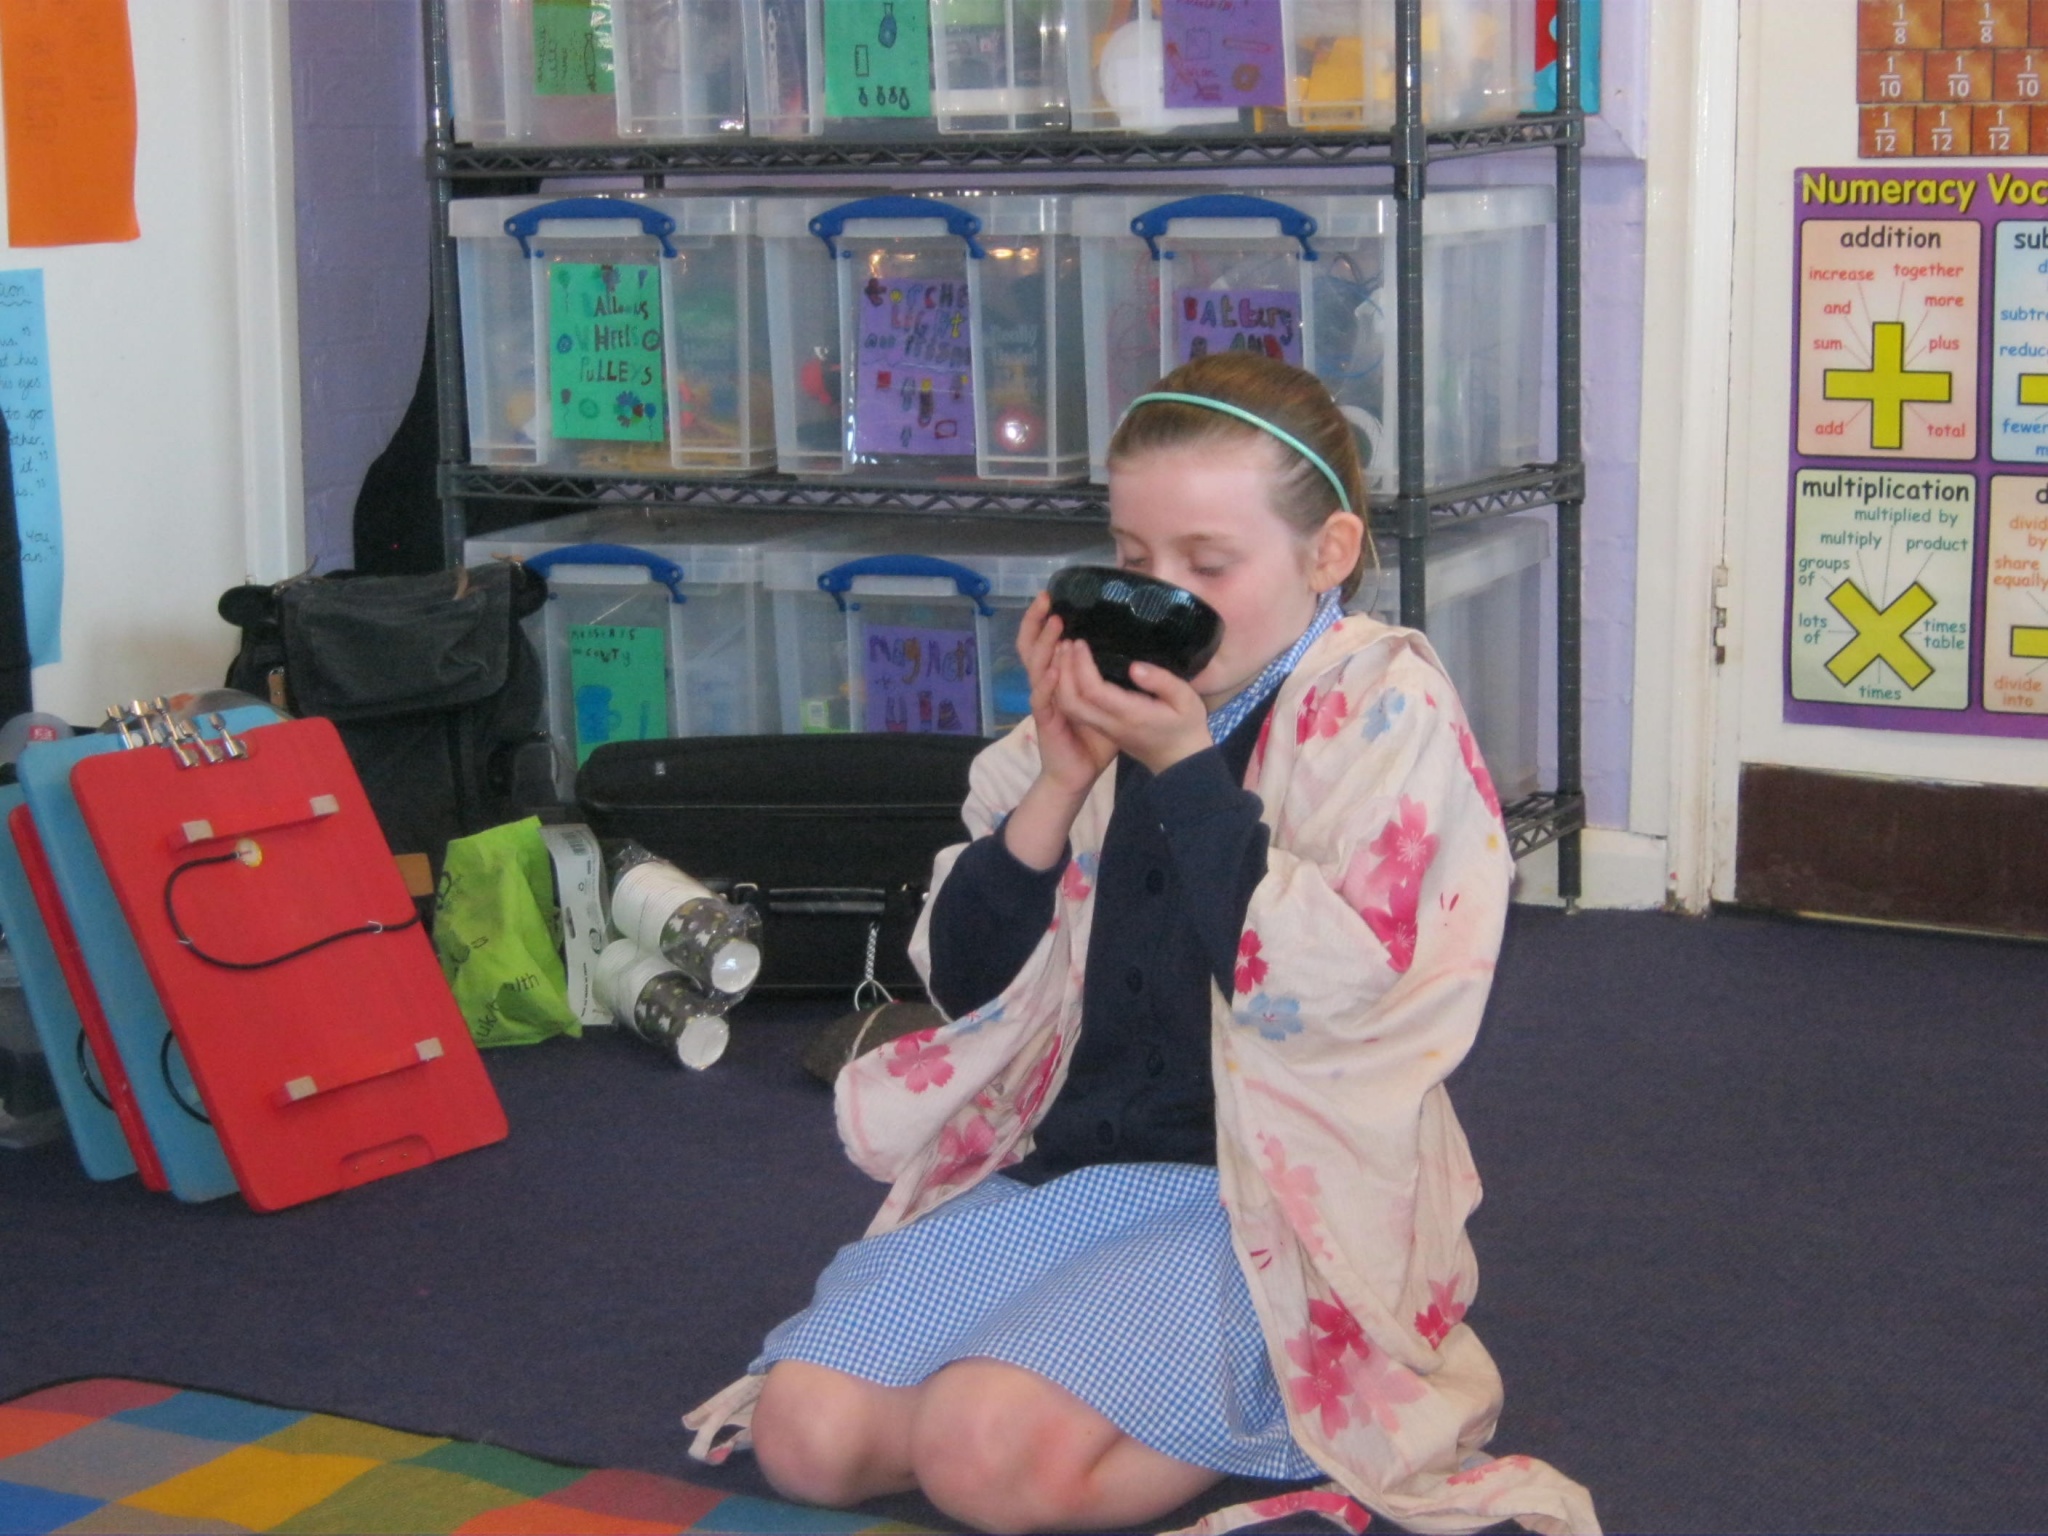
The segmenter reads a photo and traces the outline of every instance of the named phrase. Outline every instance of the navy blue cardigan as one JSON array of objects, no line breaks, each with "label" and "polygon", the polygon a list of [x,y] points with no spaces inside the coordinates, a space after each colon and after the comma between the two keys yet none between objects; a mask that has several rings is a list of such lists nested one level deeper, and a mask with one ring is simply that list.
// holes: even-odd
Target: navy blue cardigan
[{"label": "navy blue cardigan", "polygon": [[[1251,895],[1267,868],[1267,837],[1258,796],[1240,786],[1271,703],[1270,697],[1223,742],[1155,775],[1127,756],[1117,760],[1116,800],[1094,878],[1098,890],[1083,983],[1082,1028],[1067,1080],[1035,1133],[1036,1151],[1006,1174],[1034,1184],[1087,1164],[1130,1161],[1215,1162],[1214,1090],[1210,1062],[1210,980],[1232,993],[1238,941]],[[1048,871],[1034,871],[1011,855],[998,831],[965,849],[935,898],[929,934],[932,997],[955,1018],[999,995],[1013,981],[1053,918],[1055,893],[1071,855]]]}]

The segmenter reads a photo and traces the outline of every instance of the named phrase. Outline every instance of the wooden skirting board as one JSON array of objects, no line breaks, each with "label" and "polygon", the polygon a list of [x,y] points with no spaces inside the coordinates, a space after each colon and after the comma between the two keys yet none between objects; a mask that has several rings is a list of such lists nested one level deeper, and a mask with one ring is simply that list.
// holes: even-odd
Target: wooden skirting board
[{"label": "wooden skirting board", "polygon": [[1947,784],[1753,764],[1743,766],[1739,799],[1735,897],[1738,905],[1835,917],[2029,937],[2048,937],[2048,790],[2014,786]]}]

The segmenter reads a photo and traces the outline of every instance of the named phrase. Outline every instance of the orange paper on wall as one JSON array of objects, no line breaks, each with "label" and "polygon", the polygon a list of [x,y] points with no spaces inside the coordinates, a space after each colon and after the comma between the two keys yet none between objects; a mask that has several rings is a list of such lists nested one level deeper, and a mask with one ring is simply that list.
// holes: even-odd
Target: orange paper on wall
[{"label": "orange paper on wall", "polygon": [[0,0],[0,92],[4,92],[8,243],[20,248],[134,240],[139,236],[133,194],[137,131],[135,84],[126,0]]}]

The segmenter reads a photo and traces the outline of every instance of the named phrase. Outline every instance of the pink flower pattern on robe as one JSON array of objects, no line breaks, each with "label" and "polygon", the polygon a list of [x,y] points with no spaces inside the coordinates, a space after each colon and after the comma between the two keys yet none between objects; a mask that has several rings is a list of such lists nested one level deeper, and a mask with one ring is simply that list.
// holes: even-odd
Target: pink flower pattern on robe
[{"label": "pink flower pattern on robe", "polygon": [[941,1130],[938,1148],[938,1159],[931,1175],[936,1182],[946,1184],[958,1182],[962,1176],[979,1168],[995,1145],[994,1125],[985,1117],[976,1117],[959,1128],[949,1124]]},{"label": "pink flower pattern on robe", "polygon": [[1345,694],[1333,688],[1324,693],[1312,687],[1302,702],[1296,725],[1297,746],[1317,737],[1330,738],[1337,734],[1348,715],[1349,705]]},{"label": "pink flower pattern on robe", "polygon": [[1452,728],[1457,740],[1464,763],[1482,800],[1495,817],[1500,817],[1502,809],[1498,793],[1480,753],[1473,733],[1464,723],[1452,722]]},{"label": "pink flower pattern on robe", "polygon": [[1270,968],[1261,955],[1262,943],[1256,931],[1248,928],[1241,937],[1238,949],[1234,980],[1236,993],[1250,993],[1265,980]]},{"label": "pink flower pattern on robe", "polygon": [[1400,798],[1398,810],[1369,845],[1355,851],[1339,883],[1340,892],[1386,949],[1389,968],[1404,974],[1413,963],[1418,934],[1421,883],[1437,853],[1438,838],[1428,830],[1427,806],[1404,795]]},{"label": "pink flower pattern on robe", "polygon": [[911,1093],[921,1093],[932,1087],[943,1087],[953,1076],[948,1047],[935,1043],[936,1029],[927,1029],[902,1036],[892,1043],[888,1069],[891,1076],[901,1078]]},{"label": "pink flower pattern on robe", "polygon": [[1467,1307],[1455,1297],[1460,1277],[1454,1275],[1448,1282],[1430,1282],[1431,1305],[1415,1317],[1415,1328],[1434,1347],[1440,1346],[1449,1333],[1466,1315]]},{"label": "pink flower pattern on robe", "polygon": [[1320,1257],[1331,1257],[1330,1249],[1322,1233],[1322,1224],[1316,1203],[1322,1192],[1314,1167],[1303,1164],[1290,1165],[1279,1139],[1262,1133],[1258,1138],[1267,1186],[1297,1238]]},{"label": "pink flower pattern on robe", "polygon": [[1325,1435],[1334,1435],[1356,1419],[1362,1423],[1376,1422],[1390,1432],[1398,1427],[1398,1406],[1420,1400],[1429,1390],[1415,1374],[1375,1350],[1350,1312],[1339,1303],[1312,1300],[1308,1307],[1310,1329],[1284,1342],[1287,1355],[1304,1373],[1289,1379],[1288,1391],[1298,1411],[1318,1414]]}]

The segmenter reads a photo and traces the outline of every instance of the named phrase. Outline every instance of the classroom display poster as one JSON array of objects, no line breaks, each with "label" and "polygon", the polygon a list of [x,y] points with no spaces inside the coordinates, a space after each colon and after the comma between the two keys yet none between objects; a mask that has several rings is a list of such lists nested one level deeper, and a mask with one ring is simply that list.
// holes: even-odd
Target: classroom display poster
[{"label": "classroom display poster", "polygon": [[856,452],[860,454],[973,456],[976,446],[969,283],[964,279],[930,280],[886,279],[876,274],[865,283],[857,309],[858,368],[854,404]]},{"label": "classroom display poster", "polygon": [[2048,738],[2048,179],[2002,168],[1951,166],[1908,171],[1866,167],[1795,171],[1794,398],[1788,541],[1785,719],[1797,723]]},{"label": "classroom display poster", "polygon": [[41,666],[60,661],[63,566],[62,527],[42,271],[31,269],[0,273],[0,412],[5,418],[21,558],[27,629],[32,665]]},{"label": "classroom display poster", "polygon": [[2048,153],[2048,96],[2042,85],[2048,70],[2048,5],[2039,0],[1858,0],[1856,73],[1859,122],[1858,153],[1861,158],[2039,156]]},{"label": "classroom display poster", "polygon": [[548,285],[548,316],[551,431],[554,438],[661,443],[667,435],[663,411],[664,344],[660,273],[652,263],[595,263],[563,261],[552,264]]},{"label": "classroom display poster", "polygon": [[866,696],[863,729],[870,732],[929,733],[974,735],[980,732],[978,645],[975,631],[906,626],[869,625],[865,629],[863,675]]}]

